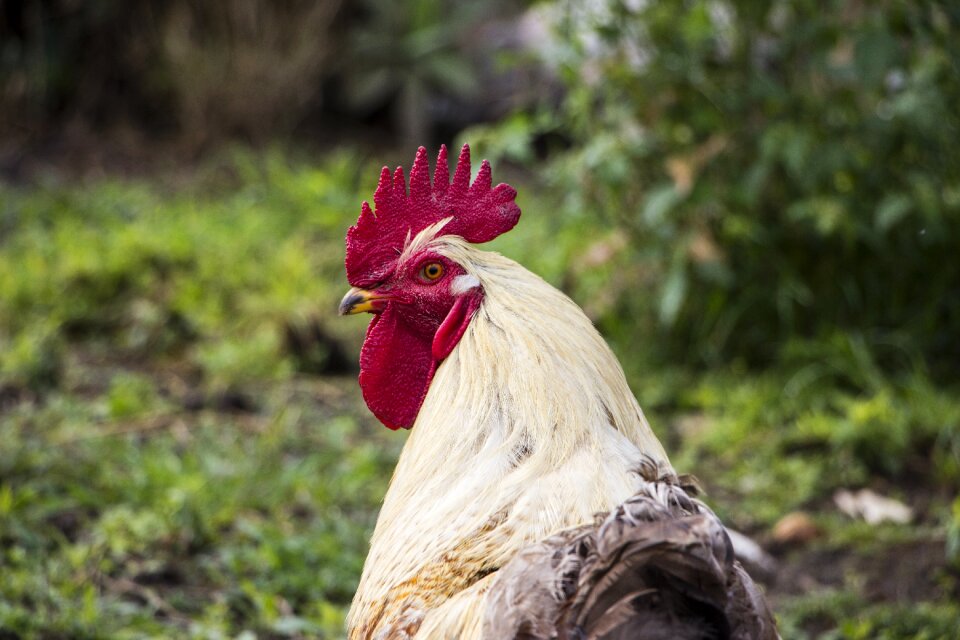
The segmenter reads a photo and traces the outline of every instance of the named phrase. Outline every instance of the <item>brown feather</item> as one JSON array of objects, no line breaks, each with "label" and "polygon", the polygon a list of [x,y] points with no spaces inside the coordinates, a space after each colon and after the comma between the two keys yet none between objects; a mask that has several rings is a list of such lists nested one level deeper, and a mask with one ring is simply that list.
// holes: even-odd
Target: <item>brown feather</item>
[{"label": "brown feather", "polygon": [[649,483],[645,489],[610,513],[598,525],[581,527],[563,532],[522,551],[501,570],[488,595],[483,637],[540,640],[617,640],[623,638],[777,639],[779,635],[762,593],[734,559],[732,545],[720,521],[706,506],[690,497],[675,478],[667,476]]}]

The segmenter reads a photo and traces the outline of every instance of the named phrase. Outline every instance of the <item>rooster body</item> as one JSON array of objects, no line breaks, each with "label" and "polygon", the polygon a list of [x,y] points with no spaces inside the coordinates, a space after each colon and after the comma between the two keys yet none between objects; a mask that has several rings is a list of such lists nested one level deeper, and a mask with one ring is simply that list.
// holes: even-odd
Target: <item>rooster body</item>
[{"label": "rooster body", "polygon": [[[448,192],[443,149],[431,193],[422,149],[411,173],[411,191],[408,197],[402,171],[382,173],[375,218],[367,205],[348,239],[348,274],[355,287],[342,302],[341,313],[375,312],[361,356],[361,385],[370,408],[390,427],[412,427],[387,492],[348,621],[350,640],[424,638],[498,638],[490,625],[504,616],[492,613],[491,604],[511,601],[507,594],[525,590],[514,569],[509,584],[498,581],[499,571],[526,549],[562,531],[586,525],[664,479],[677,478],[662,447],[648,425],[617,360],[585,314],[569,298],[515,262],[474,246],[477,237],[489,239],[490,229],[475,230],[476,221],[452,219],[470,196],[491,204],[482,213],[502,216],[501,228],[511,228],[520,214],[504,184],[490,191],[488,164],[467,192],[462,175],[463,156]],[[389,215],[404,206],[417,212],[435,211],[425,224],[407,224],[392,254],[381,249],[374,232],[401,223]],[[570,606],[559,592],[552,609],[527,610],[527,616],[549,616]],[[386,268],[368,257],[372,251],[391,260]],[[542,572],[528,587],[542,586]]]},{"label": "rooster body", "polygon": [[456,348],[437,371],[401,455],[382,508],[350,619],[354,637],[399,637],[393,631],[419,622],[423,637],[478,638],[484,594],[495,571],[521,549],[561,529],[591,521],[595,513],[607,511],[634,494],[641,486],[637,470],[644,453],[667,465],[666,456],[630,392],[618,362],[584,314],[570,299],[513,261],[449,237],[431,238],[429,229],[415,239],[412,246],[427,245],[463,266],[485,291],[484,301]]}]

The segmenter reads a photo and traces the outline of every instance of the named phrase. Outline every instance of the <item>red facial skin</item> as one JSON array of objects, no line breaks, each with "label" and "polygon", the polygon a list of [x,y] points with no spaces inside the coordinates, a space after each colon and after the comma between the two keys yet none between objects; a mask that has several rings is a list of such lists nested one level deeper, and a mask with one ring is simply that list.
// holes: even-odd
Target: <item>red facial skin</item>
[{"label": "red facial skin", "polygon": [[[428,250],[414,256],[377,286],[369,288],[371,292],[388,298],[383,308],[377,311],[369,326],[360,356],[360,384],[366,404],[382,423],[390,429],[409,428],[413,425],[437,367],[450,353],[459,341],[482,300],[482,291],[478,287],[456,295],[451,290],[455,278],[466,273],[462,267],[449,259]],[[425,267],[435,263],[442,266],[442,274],[433,281],[424,273]]]},{"label": "red facial skin", "polygon": [[[360,218],[347,232],[345,268],[351,286],[365,290],[362,306],[355,308],[377,314],[369,326],[361,357],[360,383],[367,405],[384,424],[392,429],[412,427],[438,365],[452,352],[484,297],[479,287],[457,296],[450,287],[463,268],[444,258],[424,253],[413,257],[398,269],[396,259],[408,240],[430,226],[443,221],[442,234],[460,237],[472,244],[488,242],[516,226],[521,212],[515,201],[516,191],[506,183],[493,186],[490,164],[484,160],[472,183],[469,145],[463,145],[451,181],[445,147],[441,147],[431,180],[425,148],[420,147],[410,172],[409,189],[401,166],[393,172],[384,166],[373,198],[376,212],[367,201],[362,204]],[[420,270],[432,261],[442,264],[445,272],[433,282]],[[353,313],[349,305],[340,312]],[[347,297],[341,305],[352,302]]]}]

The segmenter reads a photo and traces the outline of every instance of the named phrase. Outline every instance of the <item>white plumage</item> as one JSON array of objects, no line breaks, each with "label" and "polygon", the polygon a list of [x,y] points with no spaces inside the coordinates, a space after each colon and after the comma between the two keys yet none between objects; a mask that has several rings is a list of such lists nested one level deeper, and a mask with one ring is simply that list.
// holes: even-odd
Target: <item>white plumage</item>
[{"label": "white plumage", "polygon": [[471,638],[480,638],[487,591],[498,569],[525,547],[563,529],[592,522],[596,513],[610,510],[636,493],[644,483],[637,472],[644,460],[653,460],[666,476],[673,473],[664,450],[647,423],[616,358],[581,309],[566,296],[518,264],[495,253],[482,251],[454,236],[436,236],[438,224],[413,237],[404,256],[429,247],[465,268],[462,286],[478,284],[484,290],[483,302],[457,346],[437,371],[401,455],[383,505],[348,621],[350,638]]}]

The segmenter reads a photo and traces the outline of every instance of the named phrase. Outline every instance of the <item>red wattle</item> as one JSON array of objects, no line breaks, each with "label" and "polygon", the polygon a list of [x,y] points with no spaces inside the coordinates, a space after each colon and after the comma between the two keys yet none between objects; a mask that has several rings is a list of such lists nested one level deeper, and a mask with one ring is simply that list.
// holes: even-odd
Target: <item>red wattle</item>
[{"label": "red wattle", "polygon": [[395,304],[388,304],[387,308],[371,320],[360,355],[360,371],[359,381],[366,404],[381,422],[390,429],[409,428],[413,423],[424,398],[434,369],[429,338],[414,330],[404,321]]},{"label": "red wattle", "polygon": [[432,357],[438,363],[448,357],[465,332],[473,316],[480,304],[482,297],[479,293],[475,293],[460,296],[456,301],[437,331],[432,341]]},{"label": "red wattle", "polygon": [[359,381],[365,402],[374,414],[384,425],[393,430],[412,427],[436,370],[442,360],[450,354],[465,331],[482,298],[479,293],[459,297],[433,337],[416,330],[403,319],[401,305],[389,304],[385,310],[371,320],[361,352]]}]

